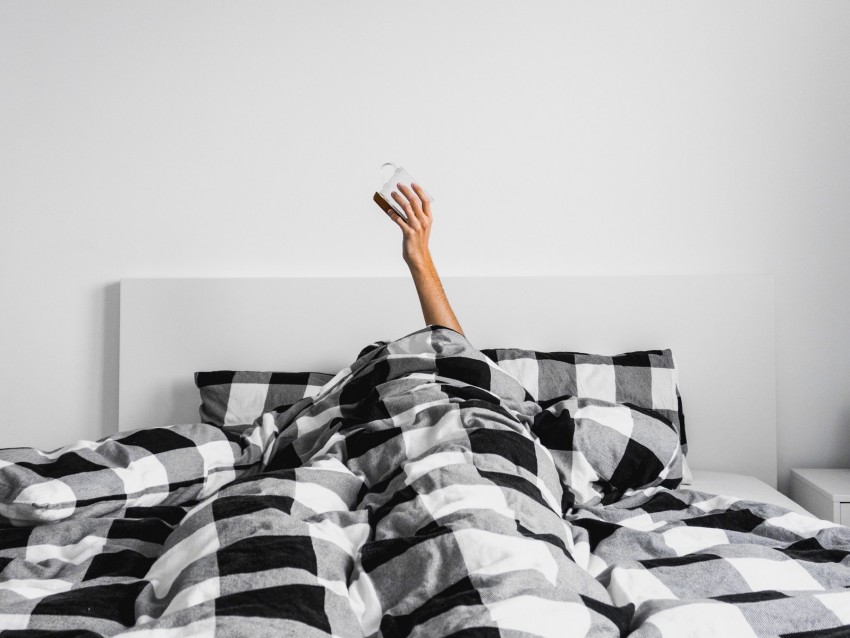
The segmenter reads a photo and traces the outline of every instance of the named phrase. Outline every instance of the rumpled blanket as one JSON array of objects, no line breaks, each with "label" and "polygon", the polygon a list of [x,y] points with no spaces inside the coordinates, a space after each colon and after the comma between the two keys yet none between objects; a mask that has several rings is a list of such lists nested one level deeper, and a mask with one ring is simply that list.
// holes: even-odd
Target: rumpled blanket
[{"label": "rumpled blanket", "polygon": [[10,635],[161,636],[684,636],[839,635],[850,630],[850,529],[773,506],[680,489],[682,457],[676,432],[664,418],[633,406],[567,396],[543,404],[532,401],[520,383],[451,329],[430,326],[392,342],[375,344],[313,396],[245,425],[228,429],[193,423],[138,431],[95,442],[80,442],[49,454],[26,447],[0,451],[0,627]]}]

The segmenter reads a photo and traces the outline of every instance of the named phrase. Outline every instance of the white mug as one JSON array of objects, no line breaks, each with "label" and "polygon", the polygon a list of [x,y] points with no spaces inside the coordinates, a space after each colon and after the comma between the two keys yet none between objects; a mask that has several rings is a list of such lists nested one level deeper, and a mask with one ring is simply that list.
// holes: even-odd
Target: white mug
[{"label": "white mug", "polygon": [[[394,163],[388,162],[383,164],[380,168],[382,183],[377,192],[381,199],[396,212],[406,221],[407,216],[402,207],[391,195],[392,191],[397,189],[397,184],[402,183],[409,187],[411,183],[415,181],[402,167],[396,166]],[[394,171],[388,180],[383,181],[384,169],[388,166],[392,167]],[[426,195],[431,202],[435,199],[425,190]],[[403,193],[399,192],[399,194],[404,197]]]}]

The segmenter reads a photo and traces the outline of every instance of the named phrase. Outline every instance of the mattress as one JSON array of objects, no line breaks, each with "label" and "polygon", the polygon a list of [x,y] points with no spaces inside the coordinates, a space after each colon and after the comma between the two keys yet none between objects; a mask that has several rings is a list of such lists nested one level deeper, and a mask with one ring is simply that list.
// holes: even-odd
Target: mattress
[{"label": "mattress", "polygon": [[810,513],[792,500],[767,484],[752,476],[726,472],[699,470],[692,470],[693,480],[692,484],[682,486],[690,489],[717,495],[729,496],[744,500],[749,500],[769,503],[790,509],[796,512],[810,515]]}]

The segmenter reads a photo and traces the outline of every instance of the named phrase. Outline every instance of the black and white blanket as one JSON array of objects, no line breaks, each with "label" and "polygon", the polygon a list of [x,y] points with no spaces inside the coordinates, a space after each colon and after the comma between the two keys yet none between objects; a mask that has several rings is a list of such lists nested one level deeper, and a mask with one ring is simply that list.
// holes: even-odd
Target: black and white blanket
[{"label": "black and white blanket", "polygon": [[516,380],[457,333],[435,326],[369,349],[313,396],[243,427],[225,428],[196,424],[142,430],[44,453],[28,448],[0,450],[0,629],[11,636],[247,636],[802,636],[850,635],[850,529],[776,507],[679,489],[682,461],[678,435],[666,418],[635,406],[569,397],[536,403]]}]

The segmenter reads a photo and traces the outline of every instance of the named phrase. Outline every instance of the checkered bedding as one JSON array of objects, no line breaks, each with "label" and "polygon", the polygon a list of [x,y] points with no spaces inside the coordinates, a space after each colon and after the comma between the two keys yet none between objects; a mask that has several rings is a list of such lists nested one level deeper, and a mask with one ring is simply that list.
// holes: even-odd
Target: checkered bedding
[{"label": "checkered bedding", "polygon": [[850,631],[850,529],[773,506],[679,489],[682,457],[678,434],[669,417],[626,403],[562,396],[538,403],[514,377],[451,330],[433,327],[372,348],[326,383],[317,394],[249,423],[226,428],[197,424],[157,428],[75,445],[47,454],[27,448],[0,450],[0,629],[14,636],[333,636],[838,636]]}]

